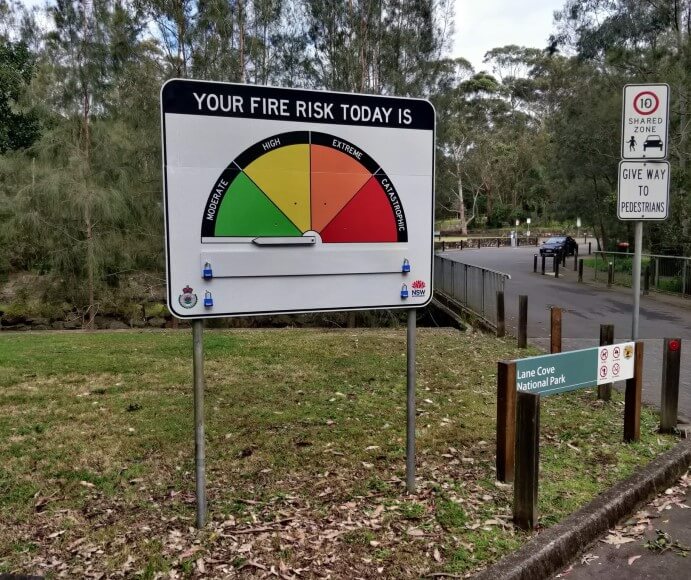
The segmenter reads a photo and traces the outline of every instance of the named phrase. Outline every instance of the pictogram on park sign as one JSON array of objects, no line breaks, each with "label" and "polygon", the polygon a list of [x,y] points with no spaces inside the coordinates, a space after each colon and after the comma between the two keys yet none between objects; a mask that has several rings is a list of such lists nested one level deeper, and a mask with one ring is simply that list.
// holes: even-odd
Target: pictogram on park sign
[{"label": "pictogram on park sign", "polygon": [[190,318],[376,308],[418,308],[430,302],[432,291],[434,148],[435,114],[431,104],[424,100],[174,79],[161,87],[168,306],[175,317]]},{"label": "pictogram on park sign", "polygon": [[669,89],[669,84],[639,84],[637,85],[626,85],[623,90],[623,104],[621,154],[622,159],[643,160],[666,159],[668,152]]}]

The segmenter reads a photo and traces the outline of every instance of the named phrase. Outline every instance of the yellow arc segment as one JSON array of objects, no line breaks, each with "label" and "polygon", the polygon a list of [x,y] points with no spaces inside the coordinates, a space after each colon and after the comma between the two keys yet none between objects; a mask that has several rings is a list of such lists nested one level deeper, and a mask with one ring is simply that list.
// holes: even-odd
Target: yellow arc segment
[{"label": "yellow arc segment", "polygon": [[298,144],[278,148],[262,155],[245,167],[244,171],[252,180],[295,225],[302,232],[308,231],[311,227],[310,202],[310,161],[308,144]]}]

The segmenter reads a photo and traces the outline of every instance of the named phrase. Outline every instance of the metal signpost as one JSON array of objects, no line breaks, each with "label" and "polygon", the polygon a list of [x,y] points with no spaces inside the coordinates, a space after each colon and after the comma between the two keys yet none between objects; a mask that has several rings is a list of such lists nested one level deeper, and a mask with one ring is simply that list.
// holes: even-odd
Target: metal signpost
[{"label": "metal signpost", "polygon": [[194,339],[195,419],[198,527],[204,525],[206,509],[204,463],[202,320],[217,317],[372,309],[409,309],[407,340],[407,490],[415,489],[415,309],[425,306],[432,298],[435,112],[426,100],[173,79],[161,88],[167,283],[168,307],[175,317],[192,320]]},{"label": "metal signpost", "polygon": [[638,339],[643,226],[643,221],[655,221],[666,220],[669,215],[669,196],[670,164],[665,161],[657,161],[666,159],[668,154],[669,84],[640,84],[624,86],[623,92],[621,158],[619,169],[617,215],[620,220],[635,220],[635,245],[632,277],[634,301],[632,323],[632,340]]}]

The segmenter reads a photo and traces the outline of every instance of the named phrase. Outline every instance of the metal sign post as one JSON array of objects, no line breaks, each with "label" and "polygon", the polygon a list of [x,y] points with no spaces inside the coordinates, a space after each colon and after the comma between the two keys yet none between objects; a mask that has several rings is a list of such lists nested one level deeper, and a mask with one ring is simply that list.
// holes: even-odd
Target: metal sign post
[{"label": "metal sign post", "polygon": [[415,436],[416,420],[415,397],[416,361],[416,310],[408,309],[407,326],[407,420],[406,443],[406,489],[408,493],[414,493],[416,488],[415,475]]},{"label": "metal sign post", "polygon": [[192,320],[193,340],[194,413],[195,433],[195,473],[197,506],[196,521],[197,529],[205,526],[207,511],[205,469],[204,408],[204,382],[203,361],[204,357],[203,344],[203,329],[204,323],[203,319]]},{"label": "metal sign post", "polygon": [[635,224],[635,246],[632,273],[633,278],[632,282],[634,303],[633,307],[632,326],[631,338],[634,342],[638,339],[640,300],[640,291],[642,256],[643,222],[638,220]]},{"label": "metal sign post", "polygon": [[639,85],[625,85],[623,92],[621,158],[619,169],[617,215],[620,220],[635,220],[635,244],[632,276],[633,302],[632,325],[632,341],[638,339],[643,228],[643,221],[655,221],[666,220],[669,215],[669,197],[670,165],[667,161],[658,162],[650,160],[665,160],[668,154],[669,84],[643,84]]}]

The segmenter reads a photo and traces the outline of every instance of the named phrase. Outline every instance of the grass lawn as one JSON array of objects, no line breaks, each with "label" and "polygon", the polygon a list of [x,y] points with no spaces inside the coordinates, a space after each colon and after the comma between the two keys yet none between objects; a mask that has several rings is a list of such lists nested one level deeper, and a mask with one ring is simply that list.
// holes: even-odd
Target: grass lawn
[{"label": "grass lawn", "polygon": [[[210,523],[202,532],[194,529],[194,461],[190,331],[0,334],[0,572],[30,573],[56,577],[258,577],[273,572],[282,577],[415,577],[434,572],[465,574],[495,561],[530,538],[510,525],[512,488],[494,481],[496,360],[520,356],[512,341],[447,330],[420,329],[418,345],[418,495],[405,496],[405,330],[289,330],[213,331],[205,332],[207,463]],[[673,444],[675,439],[655,434],[657,417],[644,410],[640,444],[621,444],[623,401],[618,394],[609,405],[597,402],[591,389],[544,399],[542,409],[540,524],[551,525]]]}]

